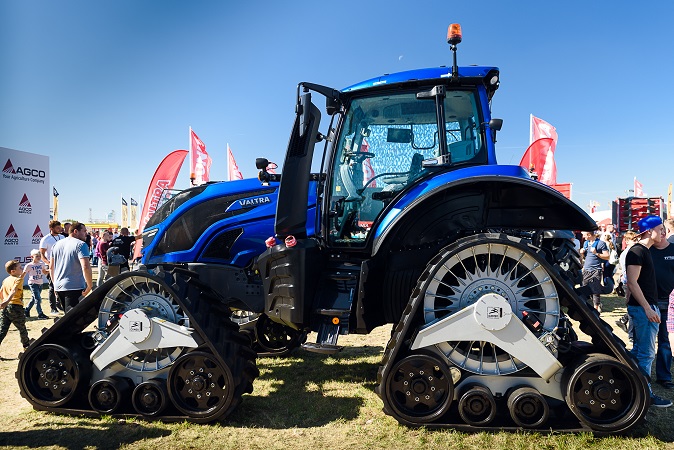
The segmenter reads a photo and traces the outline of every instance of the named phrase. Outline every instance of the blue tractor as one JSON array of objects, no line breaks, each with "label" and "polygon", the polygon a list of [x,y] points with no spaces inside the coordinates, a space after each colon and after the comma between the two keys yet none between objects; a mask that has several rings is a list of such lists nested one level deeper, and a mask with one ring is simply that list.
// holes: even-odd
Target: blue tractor
[{"label": "blue tractor", "polygon": [[[517,429],[610,432],[626,432],[644,419],[650,400],[648,385],[622,343],[576,288],[581,264],[567,230],[591,230],[597,227],[587,214],[556,191],[536,181],[521,167],[496,164],[495,141],[502,122],[491,117],[490,102],[499,86],[499,70],[494,67],[458,67],[455,59],[460,30],[452,25],[448,38],[454,57],[452,66],[409,71],[374,78],[341,90],[310,83],[299,83],[295,119],[281,175],[266,172],[267,160],[258,158],[259,179],[207,184],[181,191],[158,209],[143,232],[143,270],[123,273],[104,283],[42,335],[20,358],[17,375],[22,394],[36,409],[71,414],[127,416],[206,422],[226,417],[253,388],[257,353],[280,354],[296,348],[327,354],[339,351],[338,336],[351,333],[366,334],[385,323],[393,326],[378,373],[376,390],[386,413],[405,425],[447,427],[470,430]],[[325,121],[313,100],[313,96],[325,97]],[[320,172],[311,173],[313,160],[320,161]],[[579,341],[573,323],[588,337]],[[312,330],[316,342],[304,342]]]}]

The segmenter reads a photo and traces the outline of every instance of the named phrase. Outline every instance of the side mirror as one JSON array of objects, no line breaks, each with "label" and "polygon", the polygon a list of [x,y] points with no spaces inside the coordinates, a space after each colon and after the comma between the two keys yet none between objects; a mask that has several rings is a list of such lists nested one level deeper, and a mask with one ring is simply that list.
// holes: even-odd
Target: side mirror
[{"label": "side mirror", "polygon": [[269,163],[268,159],[264,158],[256,158],[255,164],[257,169],[259,170],[263,170],[266,169],[269,164]]},{"label": "side mirror", "polygon": [[338,99],[331,97],[326,97],[326,110],[327,114],[331,116],[338,112],[340,109],[341,105]]},{"label": "side mirror", "polygon": [[503,123],[503,119],[493,118],[488,123],[488,125],[491,131],[492,135],[492,139],[495,144],[496,141],[496,133],[501,130]]}]

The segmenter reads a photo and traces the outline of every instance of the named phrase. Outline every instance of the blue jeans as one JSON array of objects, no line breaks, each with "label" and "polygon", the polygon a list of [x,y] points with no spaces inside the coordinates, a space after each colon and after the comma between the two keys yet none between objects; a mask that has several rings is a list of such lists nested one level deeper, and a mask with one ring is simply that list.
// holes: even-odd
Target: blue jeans
[{"label": "blue jeans", "polygon": [[672,359],[672,354],[670,342],[666,324],[668,313],[668,309],[660,309],[661,321],[657,336],[656,370],[657,381],[662,382],[672,381],[671,369]]},{"label": "blue jeans", "polygon": [[[634,337],[633,348],[631,352],[635,357],[639,367],[649,381],[656,352],[656,338],[660,324],[649,321],[644,310],[641,306],[632,306],[628,305],[627,309],[630,317],[634,325]],[[652,309],[660,316],[660,312],[657,305],[651,305]]]},{"label": "blue jeans", "polygon": [[30,311],[33,305],[35,305],[38,315],[43,315],[43,312],[41,304],[41,296],[42,284],[28,284],[29,287],[32,293],[32,298],[28,305],[25,309],[26,311]]}]

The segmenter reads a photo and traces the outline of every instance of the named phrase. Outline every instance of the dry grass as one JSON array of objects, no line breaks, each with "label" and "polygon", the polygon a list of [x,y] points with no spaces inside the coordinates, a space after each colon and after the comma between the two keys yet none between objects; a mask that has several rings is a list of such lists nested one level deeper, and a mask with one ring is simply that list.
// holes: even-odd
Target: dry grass
[{"label": "dry grass", "polygon": [[[229,418],[215,424],[203,425],[184,423],[154,423],[137,420],[122,421],[110,418],[94,419],[55,415],[34,411],[19,395],[15,374],[20,345],[17,331],[13,327],[0,348],[0,355],[8,358],[0,362],[0,374],[6,382],[0,385],[0,444],[9,448],[127,449],[188,448],[206,449],[233,448],[239,449],[332,448],[399,449],[416,448],[450,448],[473,449],[497,448],[526,449],[619,449],[674,448],[673,408],[650,411],[645,425],[635,433],[636,437],[596,437],[590,434],[484,433],[469,434],[448,430],[413,429],[401,426],[381,411],[381,402],[374,392],[377,368],[390,331],[389,327],[381,327],[368,336],[346,336],[339,339],[346,347],[344,351],[330,358],[297,350],[291,357],[281,359],[261,358],[258,362],[261,373],[255,384],[255,390]],[[604,319],[611,324],[624,312],[623,298],[605,297]],[[29,334],[34,337],[51,322],[32,319],[28,322]],[[659,395],[668,396],[666,391],[659,390]],[[617,334],[627,338],[619,329]]]}]

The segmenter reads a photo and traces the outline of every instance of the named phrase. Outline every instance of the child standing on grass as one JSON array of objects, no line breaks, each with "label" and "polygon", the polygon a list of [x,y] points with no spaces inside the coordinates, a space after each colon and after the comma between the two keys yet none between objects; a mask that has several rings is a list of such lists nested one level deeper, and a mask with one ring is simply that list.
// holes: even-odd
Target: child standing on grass
[{"label": "child standing on grass", "polygon": [[33,261],[27,264],[24,270],[24,274],[28,274],[28,285],[32,294],[31,300],[25,310],[25,316],[26,318],[30,317],[30,310],[34,304],[38,314],[37,319],[48,319],[49,317],[44,314],[41,305],[41,294],[42,286],[44,281],[43,277],[46,273],[46,264],[42,262],[39,250],[34,249],[31,252],[32,260]]},{"label": "child standing on grass", "polygon": [[23,276],[21,265],[17,260],[10,260],[5,264],[5,268],[9,276],[4,279],[0,291],[0,308],[2,311],[0,314],[0,343],[3,341],[9,329],[12,322],[19,331],[20,338],[25,350],[30,344],[25,322],[25,312],[23,304]]}]

